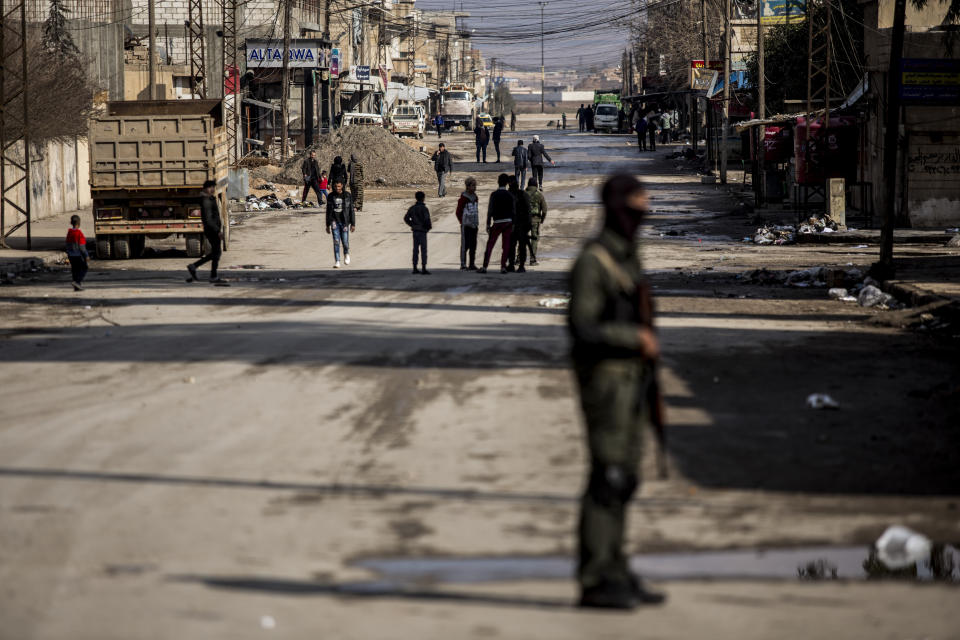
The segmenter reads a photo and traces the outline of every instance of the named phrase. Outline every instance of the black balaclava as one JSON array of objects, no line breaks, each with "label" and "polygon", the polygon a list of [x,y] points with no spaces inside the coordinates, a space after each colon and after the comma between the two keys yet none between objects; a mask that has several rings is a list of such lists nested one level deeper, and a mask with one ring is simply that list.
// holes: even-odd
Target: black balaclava
[{"label": "black balaclava", "polygon": [[608,179],[602,189],[601,195],[605,210],[605,227],[632,242],[646,212],[629,206],[629,198],[636,193],[644,191],[642,183],[632,175],[626,174],[617,174]]}]

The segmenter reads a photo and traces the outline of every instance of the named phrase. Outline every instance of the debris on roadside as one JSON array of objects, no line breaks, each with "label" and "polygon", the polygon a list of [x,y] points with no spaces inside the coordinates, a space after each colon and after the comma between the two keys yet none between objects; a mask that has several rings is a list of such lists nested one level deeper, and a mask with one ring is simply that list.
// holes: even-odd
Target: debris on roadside
[{"label": "debris on roadside", "polygon": [[753,243],[760,245],[779,245],[794,244],[796,241],[796,231],[794,225],[765,225],[757,229],[753,237]]},{"label": "debris on roadside", "polygon": [[538,303],[539,306],[547,308],[565,308],[568,306],[570,299],[568,296],[563,298],[547,298],[541,299]]},{"label": "debris on roadside", "polygon": [[857,301],[860,306],[865,307],[874,307],[882,309],[898,309],[900,306],[895,297],[882,291],[877,287],[872,284],[866,284],[859,292],[857,296]]},{"label": "debris on roadside", "polygon": [[809,408],[816,409],[840,409],[840,404],[829,395],[824,393],[815,393],[809,395],[806,399],[806,404]]},{"label": "debris on roadside", "polygon": [[845,228],[830,218],[829,214],[821,217],[813,216],[799,226],[798,231],[803,234],[824,233],[833,233],[844,229]]},{"label": "debris on roadside", "polygon": [[930,559],[932,548],[932,541],[925,536],[907,527],[900,525],[894,525],[887,528],[874,544],[877,554],[877,558],[889,569],[898,569],[905,568]]},{"label": "debris on roadside", "polygon": [[960,247],[960,234],[957,234],[948,241],[945,246],[955,248]]}]

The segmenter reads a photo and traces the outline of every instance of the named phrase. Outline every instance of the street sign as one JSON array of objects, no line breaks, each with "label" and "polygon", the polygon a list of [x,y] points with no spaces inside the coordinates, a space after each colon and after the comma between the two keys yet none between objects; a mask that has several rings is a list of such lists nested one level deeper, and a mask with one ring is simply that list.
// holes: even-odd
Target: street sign
[{"label": "street sign", "polygon": [[357,65],[355,68],[355,73],[357,81],[368,81],[370,78],[370,65]]},{"label": "street sign", "polygon": [[[269,68],[279,68],[283,66],[284,45],[282,40],[254,39],[245,40],[246,47],[246,69]],[[288,61],[288,66],[292,68],[325,68],[327,64],[325,53],[320,41],[316,39],[296,39],[290,41]]]},{"label": "street sign", "polygon": [[904,102],[918,104],[960,104],[960,59],[918,59],[904,58],[901,62],[901,96]]}]

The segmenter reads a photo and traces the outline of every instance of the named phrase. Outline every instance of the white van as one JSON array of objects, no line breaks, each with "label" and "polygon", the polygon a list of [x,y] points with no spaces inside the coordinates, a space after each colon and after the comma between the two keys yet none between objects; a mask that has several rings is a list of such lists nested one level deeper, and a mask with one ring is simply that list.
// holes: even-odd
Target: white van
[{"label": "white van", "polygon": [[424,107],[420,105],[398,105],[391,111],[390,118],[391,123],[390,128],[391,132],[398,136],[408,135],[423,139],[426,123],[426,115]]},{"label": "white van", "polygon": [[594,129],[599,132],[606,132],[611,133],[619,130],[619,109],[615,104],[605,103],[596,104],[594,119]]}]

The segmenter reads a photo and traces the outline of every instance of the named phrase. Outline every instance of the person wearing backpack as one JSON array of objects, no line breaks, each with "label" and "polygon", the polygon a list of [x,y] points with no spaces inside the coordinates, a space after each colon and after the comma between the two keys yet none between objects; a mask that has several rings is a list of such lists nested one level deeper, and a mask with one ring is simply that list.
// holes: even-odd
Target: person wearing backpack
[{"label": "person wearing backpack", "polygon": [[[465,190],[461,195],[456,208],[456,217],[461,226],[461,249],[460,253],[461,271],[472,270],[477,270],[476,262],[476,254],[479,223],[479,216],[478,197],[476,193],[477,183],[476,178],[468,177],[465,182]],[[469,255],[469,267],[467,259]]]}]

